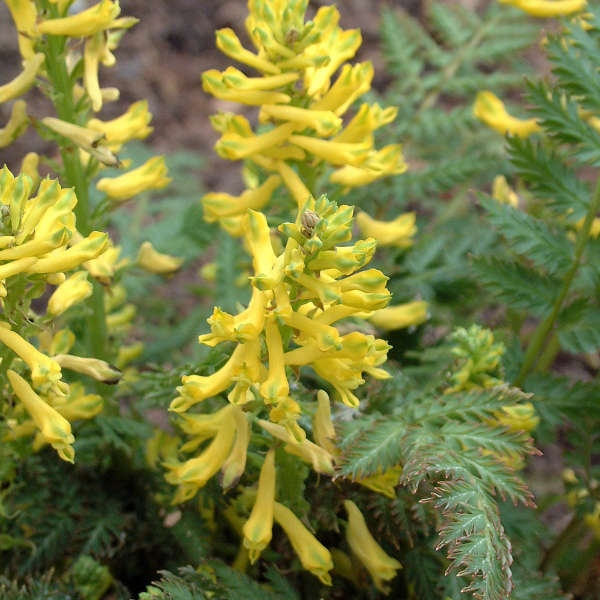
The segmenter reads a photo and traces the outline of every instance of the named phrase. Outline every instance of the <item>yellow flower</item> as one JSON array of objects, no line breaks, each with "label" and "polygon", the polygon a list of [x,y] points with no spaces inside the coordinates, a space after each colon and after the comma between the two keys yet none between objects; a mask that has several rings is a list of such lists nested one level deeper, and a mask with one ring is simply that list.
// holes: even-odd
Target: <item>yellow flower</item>
[{"label": "yellow flower", "polygon": [[214,70],[210,70],[202,73],[203,90],[219,99],[251,105],[260,106],[264,104],[280,102],[287,103],[291,100],[290,96],[280,92],[252,89],[245,87],[238,88],[229,86],[226,76],[227,71],[224,73]]},{"label": "yellow flower", "polygon": [[141,342],[137,342],[127,346],[123,346],[119,347],[117,357],[115,361],[115,364],[118,369],[122,369],[141,355],[144,349],[144,344]]},{"label": "yellow flower", "polygon": [[243,544],[248,551],[250,560],[252,564],[259,558],[260,554],[271,542],[275,493],[275,484],[276,478],[274,449],[270,449],[266,456],[259,475],[257,496],[250,516],[243,527]]},{"label": "yellow flower", "polygon": [[318,406],[312,421],[313,425],[313,432],[314,438],[318,445],[326,450],[334,457],[339,452],[333,441],[336,437],[336,433],[331,418],[331,409],[329,395],[323,390],[319,390],[317,394],[317,402]]},{"label": "yellow flower", "polygon": [[533,16],[542,18],[569,15],[583,10],[587,4],[587,0],[499,0],[502,4],[507,4],[518,7],[525,12]]},{"label": "yellow flower", "polygon": [[183,263],[184,259],[169,255],[157,252],[153,247],[151,242],[146,241],[140,247],[137,259],[137,264],[144,269],[150,272],[164,275],[172,273],[178,270]]},{"label": "yellow flower", "polygon": [[536,415],[534,405],[530,402],[521,404],[508,406],[503,406],[501,410],[495,413],[497,423],[508,428],[512,432],[522,431],[531,432],[536,428],[539,422],[539,417]]},{"label": "yellow flower", "polygon": [[26,93],[34,85],[36,76],[45,58],[44,54],[38,53],[24,60],[24,68],[22,72],[10,82],[0,86],[0,103],[16,98]]},{"label": "yellow flower", "polygon": [[164,161],[164,157],[160,156],[149,159],[145,164],[122,175],[112,178],[103,178],[98,181],[96,185],[97,189],[105,193],[110,198],[119,202],[124,201],[144,191],[155,189],[161,189],[167,186],[171,179],[166,176],[167,172],[167,168]]},{"label": "yellow flower", "polygon": [[387,591],[384,583],[393,579],[398,571],[402,566],[400,562],[386,554],[373,538],[367,527],[364,517],[354,502],[345,499],[344,503],[348,516],[348,525],[346,531],[346,538],[352,551],[359,559],[369,572],[378,590],[384,593]]},{"label": "yellow flower", "polygon": [[109,332],[112,332],[129,328],[136,314],[137,310],[135,304],[127,304],[118,311],[108,314],[106,318],[106,325]]},{"label": "yellow flower", "polygon": [[290,142],[325,160],[334,165],[358,165],[366,159],[370,148],[369,142],[338,142],[319,139],[303,135],[290,135],[288,138]]},{"label": "yellow flower", "polygon": [[[25,340],[17,333],[12,331],[4,326],[0,326],[0,342],[9,347],[14,352],[27,364],[31,371],[32,381],[34,386],[44,392],[50,390],[61,391],[61,369],[59,364],[54,360],[39,351],[35,347]],[[66,384],[62,384],[63,391]]]},{"label": "yellow flower", "polygon": [[248,444],[250,440],[250,427],[245,414],[238,406],[234,406],[233,411],[233,415],[236,427],[236,436],[232,451],[223,465],[221,471],[221,486],[225,491],[236,485],[245,470]]},{"label": "yellow flower", "polygon": [[83,80],[85,89],[92,102],[92,108],[94,112],[100,111],[103,103],[103,99],[98,79],[98,74],[99,64],[106,50],[106,40],[103,32],[98,32],[88,38],[85,43],[83,56],[84,62],[84,71]]},{"label": "yellow flower", "polygon": [[39,155],[34,152],[30,152],[25,155],[22,161],[21,166],[20,173],[29,176],[31,179],[33,184],[32,187],[33,190],[37,189],[40,181],[40,176],[38,171],[39,161]]},{"label": "yellow flower", "polygon": [[508,184],[504,175],[498,175],[493,179],[492,190],[492,197],[502,203],[508,204],[514,208],[518,208],[519,202],[518,196]]},{"label": "yellow flower", "polygon": [[310,107],[316,110],[330,110],[339,115],[344,114],[351,104],[359,97],[370,89],[374,73],[373,67],[370,61],[353,65],[344,65],[336,81],[326,93],[319,99],[314,102]]},{"label": "yellow flower", "polygon": [[369,321],[378,328],[386,331],[404,328],[421,324],[427,319],[427,302],[421,301],[414,301],[381,309],[376,311],[368,317]]},{"label": "yellow flower", "polygon": [[274,518],[277,522],[284,530],[291,544],[299,558],[304,568],[312,573],[316,576],[326,585],[331,585],[331,579],[329,572],[333,567],[333,563],[330,552],[315,538],[294,514],[292,511],[282,504],[274,501],[273,514]]},{"label": "yellow flower", "polygon": [[26,110],[26,103],[22,100],[17,100],[13,105],[10,118],[5,127],[0,129],[0,148],[6,147],[23,134],[27,129],[29,122]]},{"label": "yellow flower", "polygon": [[535,119],[520,119],[510,116],[506,110],[502,101],[490,91],[480,91],[477,95],[473,110],[474,116],[495,130],[504,135],[509,134],[525,138],[534,133],[541,131]]},{"label": "yellow flower", "polygon": [[121,371],[111,365],[105,361],[99,359],[82,357],[68,354],[57,354],[52,357],[61,367],[70,370],[87,375],[106,384],[117,384],[121,377]]},{"label": "yellow flower", "polygon": [[269,61],[254,54],[244,48],[234,31],[229,28],[226,28],[216,31],[216,45],[226,55],[242,63],[252,67],[260,71],[272,74],[280,74],[280,69]]},{"label": "yellow flower", "polygon": [[63,460],[74,463],[74,451],[72,447],[74,440],[69,422],[58,412],[37,395],[25,380],[15,372],[9,369],[7,375],[12,388],[21,401],[39,429],[45,441],[51,444]]},{"label": "yellow flower", "polygon": [[57,288],[48,300],[48,312],[53,315],[60,315],[74,304],[78,303],[87,298],[92,294],[93,289],[92,285],[87,279],[87,272],[81,271],[72,275],[61,284]]},{"label": "yellow flower", "polygon": [[291,106],[284,106],[272,104],[263,104],[259,116],[259,121],[264,123],[270,120],[288,121],[297,123],[299,131],[305,128],[313,129],[317,135],[326,137],[335,134],[342,126],[342,120],[331,111],[321,111],[299,107]]},{"label": "yellow flower", "polygon": [[106,250],[96,258],[82,264],[92,277],[104,285],[110,285],[115,274],[115,272],[129,263],[129,258],[119,259],[121,251],[121,246],[114,246],[109,238]]},{"label": "yellow flower", "polygon": [[286,123],[276,127],[265,133],[257,135],[242,136],[236,133],[224,133],[215,146],[215,149],[220,156],[232,160],[237,160],[252,156],[254,154],[258,154],[275,146],[279,146],[284,142],[289,139],[296,126],[294,123]]},{"label": "yellow flower", "polygon": [[373,219],[366,213],[361,211],[356,218],[356,222],[360,230],[364,236],[376,238],[378,246],[393,246],[401,248],[406,248],[413,244],[412,238],[415,234],[417,230],[415,223],[416,217],[414,212],[402,214],[392,221],[380,221]]},{"label": "yellow flower", "polygon": [[58,35],[74,37],[87,37],[110,28],[113,24],[120,11],[119,3],[108,0],[101,0],[99,3],[79,13],[62,18],[46,19],[37,25],[37,29],[40,34]]},{"label": "yellow flower", "polygon": [[272,175],[267,178],[263,184],[256,188],[244,191],[241,195],[235,197],[225,193],[210,193],[203,196],[202,201],[204,212],[204,217],[207,222],[212,222],[229,217],[240,215],[244,215],[248,209],[259,210],[265,206],[269,201],[274,191],[281,184],[281,177]]},{"label": "yellow flower", "polygon": [[169,463],[165,465],[169,470],[165,479],[170,483],[180,485],[172,503],[180,503],[188,500],[195,495],[198,490],[206,484],[209,479],[215,475],[222,466],[230,452],[236,429],[235,420],[232,413],[235,407],[230,405],[219,429],[209,446],[197,457],[188,460],[182,463]]},{"label": "yellow flower", "polygon": [[274,315],[266,319],[265,336],[269,360],[269,370],[267,379],[260,385],[260,392],[266,404],[272,404],[286,399],[289,394],[289,386],[285,370],[284,354],[281,336]]},{"label": "yellow flower", "polygon": [[402,154],[402,147],[399,145],[389,145],[378,151],[371,151],[366,159],[358,166],[347,165],[334,171],[330,177],[330,182],[350,187],[356,187],[369,184],[378,179],[385,176],[401,174],[406,171],[407,167]]},{"label": "yellow flower", "polygon": [[116,151],[122,144],[133,139],[145,139],[154,129],[148,125],[153,117],[148,110],[148,104],[147,100],[142,100],[132,104],[123,115],[114,119],[107,121],[102,121],[98,119],[90,119],[86,125],[87,128],[104,134],[107,142],[111,148]]},{"label": "yellow flower", "polygon": [[34,0],[5,0],[10,11],[16,28],[19,33],[18,37],[20,53],[24,59],[30,59],[34,54],[34,42],[36,35],[36,30],[35,26],[37,17],[37,8]]}]

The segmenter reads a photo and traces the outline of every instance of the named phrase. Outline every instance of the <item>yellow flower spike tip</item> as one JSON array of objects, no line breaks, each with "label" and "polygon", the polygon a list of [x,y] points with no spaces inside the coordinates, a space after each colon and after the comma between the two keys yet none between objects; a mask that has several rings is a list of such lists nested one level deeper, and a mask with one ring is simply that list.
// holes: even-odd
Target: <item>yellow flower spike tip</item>
[{"label": "yellow flower spike tip", "polygon": [[81,12],[62,18],[46,19],[37,25],[37,30],[40,34],[57,35],[73,37],[88,37],[110,28],[119,14],[120,10],[119,2],[113,2],[110,0],[102,0],[97,4]]},{"label": "yellow flower spike tip", "polygon": [[385,594],[387,590],[384,582],[391,581],[402,566],[400,562],[386,554],[373,538],[367,527],[364,517],[354,502],[345,499],[344,504],[348,517],[348,525],[346,531],[346,538],[352,551],[359,559],[369,572],[378,590]]},{"label": "yellow flower spike tip", "polygon": [[148,104],[147,100],[142,100],[132,104],[123,115],[114,119],[107,121],[103,121],[94,118],[89,120],[86,125],[87,128],[104,134],[107,143],[113,150],[117,151],[122,144],[133,139],[145,139],[154,129],[148,125],[153,117],[148,110]]},{"label": "yellow flower spike tip", "polygon": [[490,91],[481,91],[477,94],[473,109],[474,116],[490,127],[503,135],[507,134],[514,135],[522,138],[526,138],[532,134],[541,131],[535,119],[519,119],[512,116],[508,113],[502,101]]},{"label": "yellow flower spike tip", "polygon": [[78,266],[87,261],[97,257],[106,247],[108,243],[108,234],[101,232],[93,232],[79,243],[66,250],[62,251],[58,251],[40,259],[31,267],[27,271],[31,273],[55,273],[70,270]]},{"label": "yellow flower spike tip", "polygon": [[233,410],[233,415],[236,426],[236,436],[232,451],[223,465],[221,471],[221,486],[225,491],[230,489],[235,486],[245,471],[247,453],[247,449],[250,441],[250,426],[243,410],[236,405]]},{"label": "yellow flower spike tip", "polygon": [[427,311],[428,303],[424,301],[414,301],[381,309],[376,311],[368,317],[369,321],[378,328],[385,331],[391,331],[408,327],[419,325],[427,320]]},{"label": "yellow flower spike tip", "polygon": [[62,368],[80,373],[91,377],[106,384],[114,384],[118,383],[122,375],[121,371],[107,362],[99,359],[82,357],[68,354],[58,354],[52,357]]},{"label": "yellow flower spike tip", "polygon": [[156,251],[150,242],[146,241],[140,246],[137,258],[137,265],[149,272],[164,275],[171,274],[180,269],[184,259]]},{"label": "yellow flower spike tip", "polygon": [[357,480],[356,482],[363,486],[387,497],[394,500],[396,497],[395,489],[398,485],[402,472],[402,466],[398,465],[385,470],[383,473],[380,472],[372,476]]},{"label": "yellow flower spike tip", "polygon": [[31,370],[32,380],[34,387],[44,392],[57,387],[61,378],[61,369],[59,364],[54,360],[42,353],[18,334],[3,326],[0,326],[0,342],[7,346],[21,358]]},{"label": "yellow flower spike tip", "polygon": [[44,54],[37,53],[24,61],[24,67],[22,72],[10,82],[0,86],[0,103],[16,98],[24,94],[32,88],[35,82],[35,78],[45,58]]},{"label": "yellow flower spike tip", "polygon": [[209,446],[198,456],[178,464],[168,463],[164,465],[170,470],[165,477],[169,483],[180,485],[173,500],[174,504],[183,502],[192,498],[202,486],[219,471],[229,455],[234,439],[236,428],[236,424],[233,414],[234,406],[230,405],[219,429]]},{"label": "yellow flower spike tip", "polygon": [[331,409],[329,395],[323,390],[319,390],[317,394],[317,409],[312,421],[314,438],[317,444],[329,452],[333,456],[339,454],[339,451],[335,444],[332,440],[336,439],[336,434],[331,417]]},{"label": "yellow flower spike tip", "polygon": [[535,17],[544,18],[556,17],[568,15],[582,11],[587,5],[587,0],[498,0],[504,4],[508,4],[514,6]]},{"label": "yellow flower spike tip", "polygon": [[519,203],[519,199],[517,195],[509,185],[504,175],[498,175],[493,179],[492,190],[492,197],[502,203],[508,204],[514,208],[518,208]]},{"label": "yellow flower spike tip", "polygon": [[89,297],[92,293],[93,289],[92,285],[87,279],[87,272],[78,272],[72,275],[61,284],[58,287],[53,293],[48,301],[48,313],[56,316],[61,314],[75,304]]},{"label": "yellow flower spike tip", "polygon": [[22,135],[24,134],[28,127],[29,123],[26,108],[26,102],[22,100],[17,100],[13,105],[10,118],[6,125],[0,129],[0,148],[3,148],[9,145]]},{"label": "yellow flower spike tip", "polygon": [[281,178],[276,175],[272,175],[267,178],[263,184],[254,189],[249,189],[245,191],[239,196],[234,196],[224,193],[209,193],[202,197],[202,201],[204,212],[204,217],[207,222],[214,222],[228,217],[245,215],[247,209],[259,210],[263,208],[269,201],[273,193],[281,183]]},{"label": "yellow flower spike tip", "polygon": [[68,462],[74,463],[74,451],[72,447],[74,440],[69,421],[37,395],[25,380],[15,372],[9,369],[7,375],[12,388],[31,416],[46,442],[50,443],[62,459]]},{"label": "yellow flower spike tip", "polygon": [[273,513],[274,519],[284,530],[294,550],[298,556],[304,569],[306,569],[319,578],[322,583],[326,585],[331,585],[331,577],[329,573],[333,568],[333,563],[330,552],[315,538],[295,515],[292,511],[282,504],[274,501]]},{"label": "yellow flower spike tip", "polygon": [[391,221],[381,221],[373,219],[366,213],[361,211],[356,218],[356,222],[362,234],[368,237],[373,237],[377,242],[377,246],[393,246],[401,248],[406,248],[413,244],[413,238],[416,233],[417,229],[415,224],[417,215],[413,212],[403,214]]},{"label": "yellow flower spike tip", "polygon": [[273,513],[274,507],[276,475],[274,450],[272,448],[267,454],[261,469],[258,481],[258,489],[255,502],[250,515],[243,527],[243,543],[249,554],[250,561],[253,565],[259,557],[261,552],[269,545],[272,537]]},{"label": "yellow flower spike tip", "polygon": [[118,202],[122,202],[144,191],[155,189],[162,189],[168,185],[171,180],[167,175],[167,167],[162,156],[158,156],[150,159],[143,165],[124,174],[113,178],[103,178],[98,181],[96,185],[97,189],[103,192],[110,198]]},{"label": "yellow flower spike tip", "polygon": [[35,54],[34,47],[34,42],[36,35],[37,6],[33,0],[5,0],[10,11],[16,28],[19,33],[18,39],[21,56],[25,59],[29,59]]}]

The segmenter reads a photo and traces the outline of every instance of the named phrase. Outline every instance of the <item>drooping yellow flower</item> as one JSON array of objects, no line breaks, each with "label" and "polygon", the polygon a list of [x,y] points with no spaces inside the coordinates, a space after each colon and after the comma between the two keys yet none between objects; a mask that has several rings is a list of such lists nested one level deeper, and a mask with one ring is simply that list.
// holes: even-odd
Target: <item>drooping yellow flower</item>
[{"label": "drooping yellow flower", "polygon": [[502,4],[507,4],[518,7],[525,12],[535,17],[543,18],[564,16],[579,12],[585,9],[588,0],[499,0]]},{"label": "drooping yellow flower", "polygon": [[273,512],[274,518],[277,522],[284,530],[288,538],[300,560],[304,568],[312,573],[316,576],[326,585],[331,585],[331,579],[329,572],[333,567],[333,563],[330,552],[315,538],[294,514],[292,511],[282,504],[274,501]]},{"label": "drooping yellow flower", "polygon": [[336,433],[331,418],[331,408],[329,396],[324,390],[317,391],[317,402],[318,406],[312,421],[313,425],[313,435],[317,444],[329,452],[333,457],[340,452],[333,441],[336,437]]},{"label": "drooping yellow flower", "polygon": [[535,119],[519,119],[509,115],[502,101],[490,91],[481,91],[477,94],[473,110],[474,116],[495,130],[504,135],[506,134],[515,135],[525,138],[541,130]]},{"label": "drooping yellow flower", "polygon": [[245,470],[248,445],[250,441],[250,426],[243,410],[238,406],[234,406],[233,411],[233,416],[236,428],[235,439],[231,452],[226,460],[223,464],[221,471],[221,485],[224,490],[228,490],[237,484]]},{"label": "drooping yellow flower", "polygon": [[25,407],[43,436],[44,440],[51,444],[62,459],[68,462],[74,462],[74,451],[72,445],[74,441],[70,424],[60,413],[38,396],[24,379],[9,368],[7,375],[12,388]]},{"label": "drooping yellow flower", "polygon": [[53,406],[64,418],[71,422],[80,419],[89,419],[101,412],[103,405],[103,400],[101,396],[97,394],[86,394],[83,385],[78,382],[70,384],[70,390],[68,395],[54,402]]},{"label": "drooping yellow flower", "polygon": [[37,25],[37,30],[40,34],[59,35],[73,37],[88,37],[110,28],[114,23],[120,12],[120,7],[118,1],[114,2],[110,0],[102,0],[97,4],[80,12],[66,17],[49,19],[43,21]]},{"label": "drooping yellow flower", "polygon": [[275,454],[272,448],[266,456],[259,475],[257,496],[250,516],[243,527],[243,543],[249,553],[249,557],[252,564],[259,558],[261,552],[267,547],[271,540],[272,532],[276,474],[275,467]]},{"label": "drooping yellow flower", "polygon": [[125,367],[130,363],[136,359],[143,353],[144,349],[144,344],[141,342],[137,342],[126,346],[120,346],[118,350],[118,354],[115,363],[116,367],[121,370]]},{"label": "drooping yellow flower", "polygon": [[372,218],[364,212],[361,211],[356,217],[356,221],[359,228],[364,236],[376,238],[378,246],[393,246],[401,248],[406,248],[413,244],[412,239],[417,230],[415,223],[416,217],[414,212],[403,214],[397,217],[392,221],[379,221]]},{"label": "drooping yellow flower", "polygon": [[79,271],[71,276],[58,286],[48,301],[48,313],[55,315],[60,315],[73,305],[89,297],[92,293],[93,289],[92,285],[87,279],[87,272],[83,271]]},{"label": "drooping yellow flower", "polygon": [[0,103],[16,98],[26,93],[34,85],[36,76],[45,58],[44,54],[38,53],[24,60],[24,68],[22,72],[10,82],[0,86]]},{"label": "drooping yellow flower", "polygon": [[144,191],[155,189],[161,189],[167,186],[171,180],[167,175],[167,169],[163,156],[158,156],[150,159],[141,166],[122,175],[112,178],[103,178],[98,181],[96,185],[97,189],[105,193],[110,198],[118,202],[122,202]]},{"label": "drooping yellow flower", "polygon": [[398,571],[402,566],[400,562],[386,554],[369,532],[364,517],[354,502],[345,499],[344,504],[348,517],[348,525],[346,531],[346,538],[352,551],[359,559],[369,572],[378,590],[386,593],[385,583],[393,579]]},{"label": "drooping yellow flower", "polygon": [[402,473],[402,467],[398,465],[371,476],[357,480],[357,483],[374,491],[392,499],[396,497],[395,489],[398,485],[400,477]]},{"label": "drooping yellow flower", "polygon": [[27,129],[29,122],[26,110],[26,103],[22,100],[17,100],[13,105],[10,118],[6,125],[0,129],[0,148],[8,146],[24,133]]},{"label": "drooping yellow flower", "polygon": [[140,246],[137,258],[137,264],[144,269],[150,272],[163,275],[171,274],[179,269],[183,263],[184,259],[173,256],[156,251],[150,242],[146,241]]},{"label": "drooping yellow flower", "polygon": [[400,329],[421,324],[427,319],[427,311],[428,303],[424,301],[415,301],[407,303],[393,306],[381,309],[376,311],[368,317],[369,321],[381,330],[388,331]]},{"label": "drooping yellow flower", "polygon": [[539,422],[539,418],[536,414],[534,406],[530,401],[522,404],[503,406],[501,410],[495,413],[496,416],[495,421],[499,424],[506,427],[512,432],[522,431],[531,432],[536,428]]},{"label": "drooping yellow flower", "polygon": [[36,34],[36,30],[35,26],[37,17],[37,8],[34,0],[5,0],[10,11],[16,28],[19,33],[18,39],[19,43],[19,48],[21,55],[25,60],[30,58],[35,54],[34,45]]}]

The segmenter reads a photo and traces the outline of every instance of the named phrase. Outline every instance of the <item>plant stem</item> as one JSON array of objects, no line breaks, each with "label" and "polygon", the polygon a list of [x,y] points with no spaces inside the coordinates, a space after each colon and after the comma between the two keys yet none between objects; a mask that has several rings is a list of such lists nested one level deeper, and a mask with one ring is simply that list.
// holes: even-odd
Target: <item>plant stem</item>
[{"label": "plant stem", "polygon": [[585,524],[582,517],[574,514],[567,525],[559,535],[545,554],[540,564],[540,570],[543,572],[548,571],[553,564],[567,545],[570,544],[571,540],[582,528]]},{"label": "plant stem", "polygon": [[[62,36],[48,35],[47,39],[46,66],[54,91],[53,101],[59,118],[70,123],[78,124],[77,113],[73,101],[72,82],[68,72],[64,58],[65,42]],[[66,143],[61,145],[60,149],[63,162],[65,183],[74,188],[78,200],[74,210],[76,216],[77,228],[82,235],[87,236],[92,230],[90,219],[89,184],[79,157],[79,150],[71,144]],[[98,282],[93,281],[93,293],[88,305],[92,309],[87,319],[87,333],[88,349],[95,358],[106,358],[106,342],[107,336],[105,314],[102,288]]]},{"label": "plant stem", "polygon": [[593,196],[583,225],[577,236],[573,263],[564,278],[562,286],[555,301],[551,312],[544,320],[540,322],[533,335],[526,351],[522,367],[517,378],[513,383],[516,386],[520,386],[531,369],[543,346],[554,324],[580,265],[584,250],[589,237],[593,221],[597,214],[600,203],[600,175],[597,180]]}]

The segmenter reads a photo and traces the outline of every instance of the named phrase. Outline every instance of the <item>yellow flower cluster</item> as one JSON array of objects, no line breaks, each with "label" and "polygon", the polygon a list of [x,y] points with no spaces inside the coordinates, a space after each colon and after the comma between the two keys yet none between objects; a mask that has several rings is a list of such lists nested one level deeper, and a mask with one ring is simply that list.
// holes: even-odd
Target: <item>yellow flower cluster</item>
[{"label": "yellow flower cluster", "polygon": [[[242,221],[244,241],[253,259],[252,297],[247,308],[235,316],[216,308],[208,321],[212,331],[199,337],[200,342],[209,346],[229,341],[237,344],[226,364],[210,376],[186,375],[170,410],[180,414],[180,428],[191,437],[179,450],[191,453],[207,440],[212,440],[197,456],[182,462],[167,460],[167,481],[178,486],[173,503],[187,501],[221,470],[221,483],[225,490],[235,485],[245,471],[246,455],[251,433],[250,415],[268,410],[269,419],[255,419],[263,433],[284,444],[284,451],[300,458],[320,474],[333,475],[336,454],[329,396],[323,391],[318,392],[318,407],[313,417],[313,442],[298,423],[302,408],[293,397],[289,374],[309,366],[335,390],[338,401],[355,408],[360,402],[353,392],[363,381],[365,372],[378,379],[389,376],[382,368],[389,347],[386,342],[356,331],[342,335],[334,324],[352,315],[364,318],[389,303],[390,295],[386,287],[387,278],[377,269],[365,269],[375,250],[375,241],[371,238],[344,246],[352,237],[353,207],[338,206],[323,196],[317,200],[310,198],[300,212],[296,223],[284,223],[278,229],[287,240],[281,252],[275,253],[271,230],[263,214],[250,209]],[[275,501],[275,457],[272,449],[267,455],[261,472],[252,510],[241,531],[251,562],[255,561],[270,541],[273,520],[277,521],[286,533],[303,566],[327,584],[331,583],[329,572],[333,567],[331,553],[316,539],[287,507]],[[365,563],[378,585],[394,576],[399,564],[384,553],[369,534],[368,543],[379,550]],[[192,414],[189,407],[227,391],[229,403],[212,414]],[[391,495],[394,476],[383,482],[372,481],[372,485]],[[350,510],[349,539],[356,537],[355,511]],[[363,521],[356,526],[362,531],[368,531]]]},{"label": "yellow flower cluster", "polygon": [[[265,182],[251,187],[238,197],[223,193],[209,193],[203,199],[206,220],[219,222],[231,235],[242,236],[241,222],[248,208],[259,210],[267,204],[276,189],[283,183],[301,209],[312,195],[294,166],[309,161],[314,169],[326,164],[336,167],[329,180],[348,188],[364,185],[384,176],[402,173],[406,168],[399,145],[391,145],[378,150],[374,148],[373,131],[393,121],[397,110],[364,103],[344,128],[342,117],[354,101],[369,90],[373,74],[372,65],[367,62],[354,65],[343,64],[353,57],[362,42],[359,30],[343,30],[338,26],[339,14],[335,6],[320,7],[312,21],[305,22],[306,1],[286,2],[279,0],[249,0],[246,27],[257,53],[245,49],[231,28],[216,31],[217,47],[229,57],[260,72],[260,77],[249,77],[232,66],[222,72],[211,70],[203,74],[203,89],[217,98],[260,107],[259,121],[269,128],[256,134],[245,117],[231,113],[222,113],[212,118],[213,127],[222,134],[215,147],[219,155],[230,160],[248,159],[271,175]],[[341,66],[341,70],[333,83],[331,79]]]},{"label": "yellow flower cluster", "polygon": [[[115,64],[114,51],[125,31],[137,23],[137,18],[120,16],[119,1],[104,0],[78,13],[70,14],[70,2],[53,3],[53,14],[39,12],[35,0],[6,0],[19,36],[19,45],[23,61],[23,71],[13,80],[0,87],[0,103],[20,97],[34,86],[37,78],[52,80],[52,73],[44,52],[47,47],[42,43],[44,36],[63,36],[66,40],[65,52],[71,72],[77,72],[76,67],[81,64],[81,84],[75,82],[69,91],[71,104],[85,107],[81,112],[85,119],[85,126],[61,118],[47,117],[40,119],[40,123],[78,148],[85,162],[94,159],[91,172],[106,166],[122,166],[116,154],[124,143],[133,139],[144,139],[153,131],[149,124],[151,118],[146,101],[136,102],[121,116],[108,122],[84,116],[90,109],[94,112],[100,111],[104,103],[118,99],[119,91],[114,88],[101,88],[99,82],[100,65],[109,67]],[[164,188],[169,182],[163,157],[154,157],[140,167],[117,177],[101,179],[97,185],[113,202],[120,203],[145,190]],[[0,147],[7,145],[26,131],[29,122],[25,101],[19,100],[13,106],[10,120],[0,131]],[[72,40],[72,47],[67,43]]]},{"label": "yellow flower cluster", "polygon": [[[71,355],[67,353],[75,341],[73,334],[65,330],[57,333],[54,342],[46,340],[49,334],[42,324],[42,332],[37,334],[40,349],[34,346],[16,330],[30,330],[29,322],[36,322],[38,317],[29,307],[32,297],[41,295],[47,284],[58,286],[48,300],[47,315],[52,319],[89,295],[91,290],[86,271],[78,271],[68,277],[64,274],[97,258],[106,249],[108,242],[107,234],[95,231],[84,237],[76,231],[74,210],[77,200],[73,189],[64,189],[55,181],[46,179],[41,182],[36,194],[32,196],[32,179],[24,173],[16,177],[5,167],[0,172],[0,298],[6,321],[0,322],[0,340],[3,350],[2,368],[6,369],[12,389],[21,402],[10,419],[11,427],[22,432],[32,431],[33,425],[39,430],[37,446],[43,441],[50,443],[64,460],[73,461],[72,437],[69,419],[93,415],[99,405],[97,399],[92,400],[79,388],[71,389],[62,378],[62,368],[73,370],[103,381],[116,380],[120,374],[103,361]],[[30,383],[16,371],[29,371]],[[23,407],[30,417],[24,420]],[[42,351],[45,342],[48,353]]]}]

